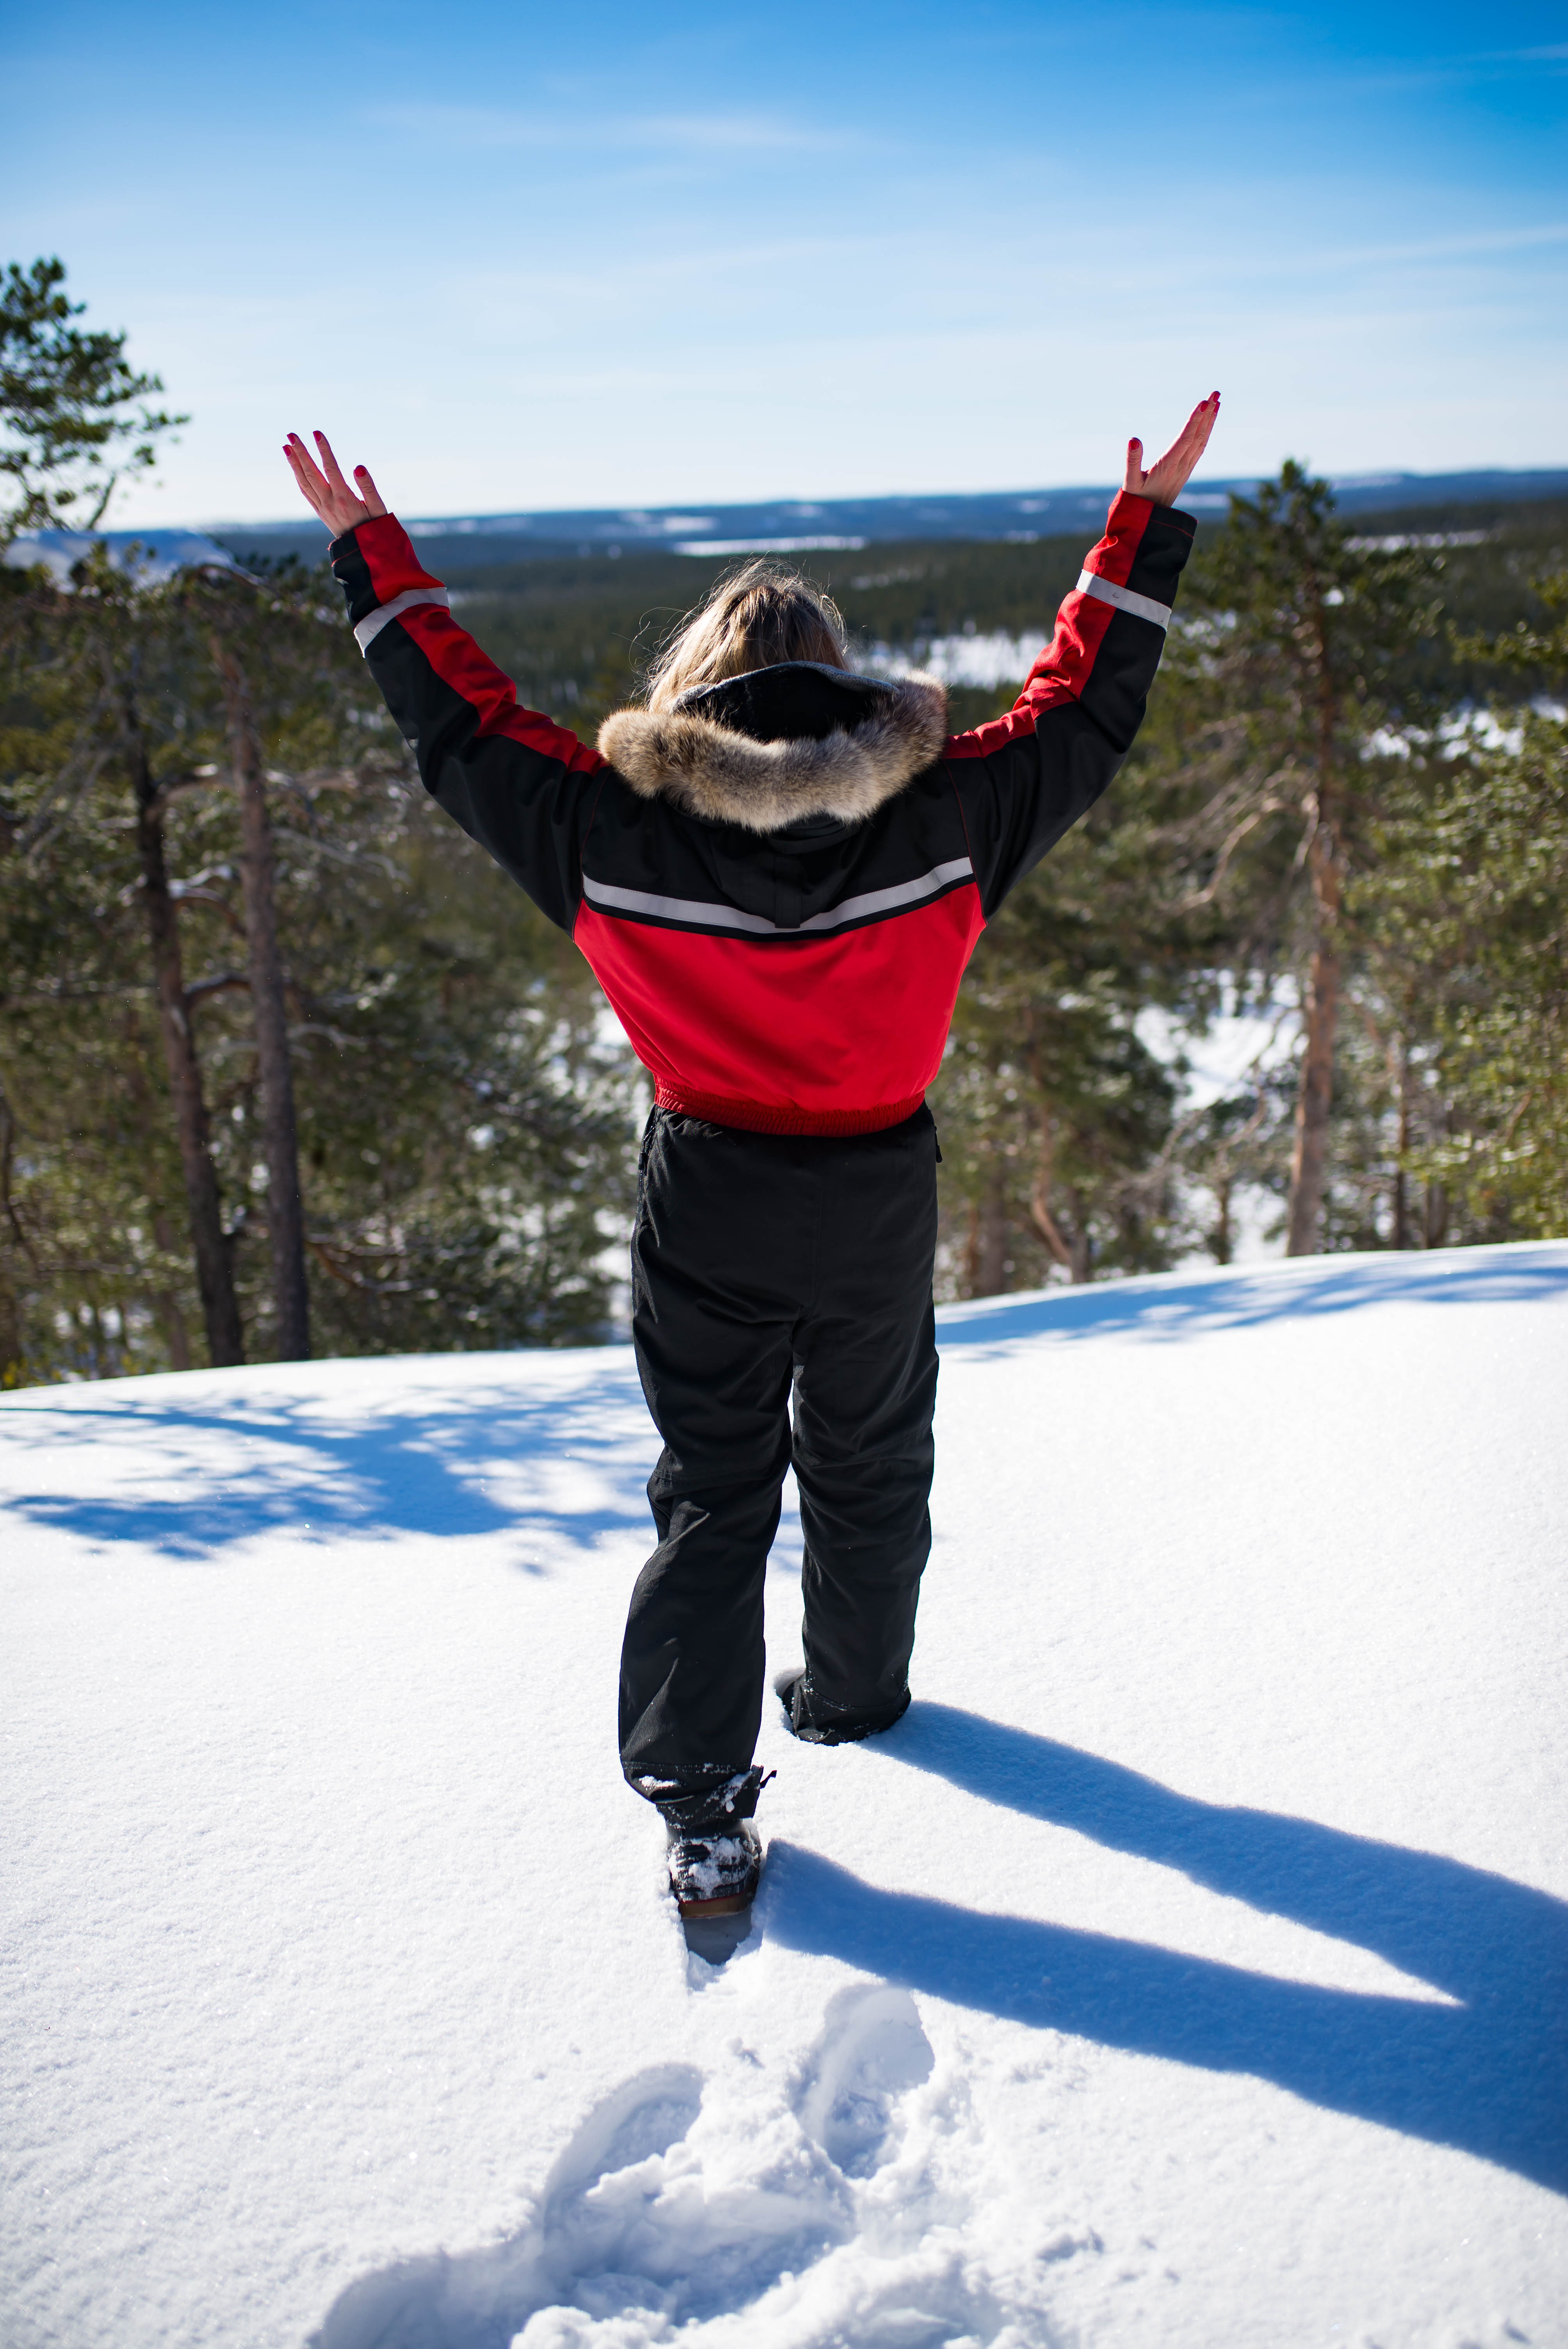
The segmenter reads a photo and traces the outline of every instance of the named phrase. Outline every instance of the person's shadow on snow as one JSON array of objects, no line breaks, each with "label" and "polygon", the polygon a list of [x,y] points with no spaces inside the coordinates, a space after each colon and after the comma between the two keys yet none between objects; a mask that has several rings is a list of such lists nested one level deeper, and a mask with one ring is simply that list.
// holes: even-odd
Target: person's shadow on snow
[{"label": "person's shadow on snow", "polygon": [[1295,1817],[1204,1804],[1085,1752],[941,1704],[918,1703],[879,1744],[882,1752],[993,1803],[1179,1870],[1204,1887],[1371,1951],[1457,2002],[1453,2005],[1312,1987],[1140,1943],[876,1889],[817,1854],[779,1842],[769,1850],[765,1928],[771,1938],[973,2009],[1207,2069],[1253,2074],[1315,2104],[1476,2155],[1560,2191],[1568,2190],[1568,1906],[1538,1890],[1434,1854],[1374,1842]]}]

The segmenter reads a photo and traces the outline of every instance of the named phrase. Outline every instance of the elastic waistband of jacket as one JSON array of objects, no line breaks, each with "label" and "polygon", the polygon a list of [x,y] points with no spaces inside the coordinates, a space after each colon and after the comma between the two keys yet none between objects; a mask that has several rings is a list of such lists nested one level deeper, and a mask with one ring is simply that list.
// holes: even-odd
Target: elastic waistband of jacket
[{"label": "elastic waistband of jacket", "polygon": [[655,1087],[657,1108],[738,1130],[776,1134],[843,1136],[872,1133],[898,1124],[911,1117],[925,1100],[923,1090],[903,1100],[862,1110],[811,1111],[791,1104],[763,1103],[672,1086],[660,1080]]}]

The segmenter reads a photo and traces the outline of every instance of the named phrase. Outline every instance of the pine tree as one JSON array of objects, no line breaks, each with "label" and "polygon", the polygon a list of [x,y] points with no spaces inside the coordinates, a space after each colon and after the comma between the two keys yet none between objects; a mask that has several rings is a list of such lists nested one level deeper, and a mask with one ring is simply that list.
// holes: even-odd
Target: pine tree
[{"label": "pine tree", "polygon": [[[1568,726],[1556,705],[1520,708],[1500,695],[1491,746],[1468,729],[1456,742],[1431,737],[1388,796],[1375,865],[1354,896],[1354,912],[1372,940],[1380,969],[1402,985],[1408,1018],[1418,1005],[1422,1046],[1401,1098],[1400,1173],[1418,1175],[1467,1239],[1546,1237],[1568,1231]],[[1568,573],[1536,579],[1542,616],[1495,636],[1460,636],[1458,657],[1484,662],[1493,674],[1568,690]]]},{"label": "pine tree", "polygon": [[38,259],[27,267],[10,263],[0,284],[0,474],[13,484],[12,497],[0,519],[0,544],[8,543],[20,530],[52,526],[96,530],[120,481],[154,465],[162,438],[187,419],[147,407],[148,398],[164,388],[158,377],[131,369],[124,356],[126,332],[85,331],[71,324],[86,305],[71,303],[64,290],[67,271],[59,259]]},{"label": "pine tree", "polygon": [[1380,755],[1378,731],[1433,717],[1418,654],[1436,629],[1437,564],[1421,550],[1389,551],[1356,543],[1336,514],[1331,488],[1290,460],[1251,500],[1233,497],[1227,523],[1196,565],[1173,667],[1191,706],[1186,739],[1193,779],[1207,785],[1206,803],[1190,829],[1188,851],[1198,881],[1191,900],[1231,908],[1241,961],[1266,970],[1281,957],[1298,963],[1303,1018],[1286,1222],[1287,1254],[1310,1253],[1323,1243],[1340,1019],[1349,951],[1343,912],[1346,879],[1366,845],[1383,782],[1398,763],[1397,740]]},{"label": "pine tree", "polygon": [[1179,787],[1153,779],[1136,756],[1088,817],[1016,891],[982,938],[961,988],[950,1044],[931,1098],[944,1133],[944,1284],[965,1295],[988,1295],[1062,1274],[1078,1283],[1103,1270],[1156,1270],[1171,1261],[1179,1233],[1169,1154],[1175,1138],[1176,1074],[1141,1033],[1140,1018],[1152,1005],[1197,1010],[1205,980],[1192,936],[1171,913],[1165,833]]},{"label": "pine tree", "polygon": [[[15,573],[0,616],[0,651],[13,681],[0,749],[0,1337],[11,1381],[179,1364],[191,1359],[190,1321],[205,1305],[175,1235],[181,1220],[181,1129],[157,1056],[159,1026],[179,1025],[194,1055],[221,1249],[253,1354],[288,1347],[271,1275],[273,1175],[251,992],[243,806],[230,759],[230,708],[211,639],[216,613],[244,665],[268,802],[279,947],[316,1348],[328,1351],[584,1341],[604,1332],[616,1273],[605,1258],[629,1207],[635,1085],[625,1048],[602,1034],[602,1007],[586,966],[425,797],[387,712],[370,696],[332,583],[301,572],[250,583],[188,576],[139,590],[97,557],[66,594]],[[148,956],[154,915],[175,925],[176,959]]]}]

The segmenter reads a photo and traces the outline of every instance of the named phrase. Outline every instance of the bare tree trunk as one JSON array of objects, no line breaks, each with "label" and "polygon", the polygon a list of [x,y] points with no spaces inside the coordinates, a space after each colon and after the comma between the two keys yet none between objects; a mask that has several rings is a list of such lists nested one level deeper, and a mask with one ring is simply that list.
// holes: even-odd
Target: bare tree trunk
[{"label": "bare tree trunk", "polygon": [[211,1361],[220,1367],[244,1361],[243,1332],[233,1282],[230,1246],[223,1233],[216,1173],[211,1157],[209,1125],[183,980],[176,905],[169,886],[162,817],[156,781],[151,772],[134,696],[128,688],[122,696],[123,735],[136,806],[142,887],[156,992],[186,1192],[191,1235]]},{"label": "bare tree trunk", "polygon": [[1408,1180],[1405,1163],[1409,1139],[1409,1112],[1407,1044],[1402,1037],[1390,1057],[1398,1091],[1396,1168],[1393,1187],[1393,1218],[1392,1245],[1397,1251],[1411,1247]]},{"label": "bare tree trunk", "polygon": [[[154,1316],[166,1341],[172,1369],[181,1372],[192,1367],[189,1328],[175,1290],[162,1285],[147,1292]],[[126,1048],[125,1066],[132,1093],[150,1122],[158,1116],[158,1106],[147,1076],[142,1055],[143,1035],[139,1016],[133,1008],[128,1011],[125,1024]],[[171,1257],[178,1251],[174,1232],[161,1206],[153,1206],[150,1219],[154,1244],[161,1255]]]},{"label": "bare tree trunk", "polygon": [[1311,831],[1308,854],[1314,918],[1314,943],[1306,1004],[1306,1029],[1298,1086],[1288,1215],[1287,1257],[1313,1254],[1320,1246],[1322,1208],[1327,1174],[1327,1143],[1341,981],[1338,931],[1343,871],[1336,780],[1336,698],[1328,654],[1326,624],[1320,595],[1315,592],[1317,688],[1316,785],[1310,806]]},{"label": "bare tree trunk", "polygon": [[1322,905],[1317,907],[1319,936],[1313,954],[1306,1007],[1306,1032],[1298,1087],[1289,1202],[1287,1256],[1312,1255],[1319,1246],[1323,1197],[1326,1185],[1327,1133],[1333,1090],[1334,1057],[1341,977],[1339,957],[1328,940]]},{"label": "bare tree trunk", "polygon": [[1006,1284],[1006,1248],[1007,1234],[1005,1169],[996,1166],[988,1176],[982,1197],[973,1205],[966,1255],[967,1283],[970,1296],[978,1298],[1004,1293]]},{"label": "bare tree trunk", "polygon": [[1223,1266],[1231,1262],[1233,1251],[1233,1177],[1227,1159],[1222,1161],[1212,1180],[1216,1202],[1216,1222],[1209,1241],[1210,1252],[1215,1263]]},{"label": "bare tree trunk", "polygon": [[[177,1298],[172,1290],[160,1288],[152,1292],[151,1299],[153,1309],[164,1335],[172,1368],[179,1372],[193,1367],[188,1328]],[[173,1236],[166,1219],[160,1212],[153,1216],[152,1227],[155,1245],[163,1252],[173,1254]]]},{"label": "bare tree trunk", "polygon": [[1089,1277],[1089,1249],[1087,1227],[1080,1215],[1078,1233],[1068,1235],[1049,1205],[1054,1164],[1054,1126],[1049,1110],[1042,1106],[1038,1112],[1037,1130],[1037,1163],[1030,1200],[1030,1217],[1055,1260],[1065,1268],[1075,1284],[1086,1283]]},{"label": "bare tree trunk", "polygon": [[23,1347],[20,1307],[4,1269],[0,1265],[0,1392],[21,1383],[23,1372]]},{"label": "bare tree trunk", "polygon": [[[1449,1217],[1449,1203],[1446,1189],[1440,1181],[1429,1178],[1424,1187],[1422,1226],[1423,1245],[1429,1249],[1439,1248],[1446,1244]],[[1434,1122],[1439,1138],[1446,1137],[1451,1130],[1452,1102],[1445,1102],[1437,1108]]]},{"label": "bare tree trunk", "polygon": [[24,1347],[20,1303],[8,1272],[7,1260],[13,1247],[20,1256],[30,1257],[30,1251],[11,1196],[11,1178],[15,1133],[15,1123],[4,1088],[0,1084],[0,1392],[18,1384],[22,1379]]},{"label": "bare tree trunk", "polygon": [[1068,1186],[1068,1196],[1075,1220],[1075,1226],[1067,1233],[1070,1253],[1070,1269],[1072,1280],[1078,1285],[1088,1283],[1091,1276],[1092,1247],[1088,1218],[1081,1194],[1075,1187]]},{"label": "bare tree trunk", "polygon": [[1429,1248],[1439,1248],[1446,1243],[1449,1220],[1449,1205],[1446,1190],[1440,1183],[1433,1181],[1428,1184],[1425,1191],[1423,1226],[1424,1245]]},{"label": "bare tree trunk", "polygon": [[264,1158],[268,1172],[267,1216],[280,1361],[309,1359],[310,1342],[304,1225],[284,982],[277,936],[274,859],[262,752],[245,673],[237,655],[214,632],[211,650],[223,682],[232,768],[242,807],[242,877],[249,953],[250,983],[261,1082]]}]

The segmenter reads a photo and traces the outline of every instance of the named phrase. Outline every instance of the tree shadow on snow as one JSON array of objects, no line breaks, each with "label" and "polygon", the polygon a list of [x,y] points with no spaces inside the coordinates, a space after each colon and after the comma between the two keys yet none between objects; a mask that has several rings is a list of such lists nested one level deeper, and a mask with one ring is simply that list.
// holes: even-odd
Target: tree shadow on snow
[{"label": "tree shadow on snow", "polygon": [[1130,1333],[1167,1342],[1294,1318],[1319,1319],[1390,1301],[1431,1304],[1550,1301],[1568,1298],[1568,1248],[1549,1243],[1495,1249],[1459,1249],[1319,1259],[1305,1265],[1277,1263],[1198,1278],[1186,1274],[1053,1290],[1026,1299],[946,1309],[938,1317],[937,1336],[941,1349],[1004,1349],[1016,1340],[1044,1336],[1069,1339]]},{"label": "tree shadow on snow", "polygon": [[[318,1538],[540,1533],[585,1549],[602,1535],[646,1523],[645,1476],[653,1454],[642,1396],[630,1364],[607,1356],[603,1373],[578,1391],[541,1394],[506,1386],[454,1389],[347,1409],[309,1395],[292,1402],[272,1386],[249,1395],[242,1386],[193,1402],[176,1392],[138,1393],[133,1385],[111,1402],[64,1408],[41,1402],[51,1452],[81,1454],[80,1485],[73,1490],[68,1465],[53,1489],[9,1497],[9,1511],[100,1545],[134,1542],[179,1557],[204,1558],[268,1530],[296,1528]],[[108,1489],[97,1454],[129,1441],[136,1449]]]},{"label": "tree shadow on snow", "polygon": [[1568,1906],[1538,1890],[1437,1855],[1372,1841],[1291,1816],[1202,1804],[1101,1758],[950,1707],[920,1704],[882,1742],[880,1750],[992,1802],[1180,1871],[1208,1889],[1371,1951],[1458,2002],[1452,2005],[1314,1987],[1148,1945],[873,1888],[816,1854],[778,1843],[769,1854],[766,1930],[776,1940],[978,2011],[1207,2069],[1253,2074],[1315,2104],[1475,2155],[1561,2192],[1568,2181]]}]

